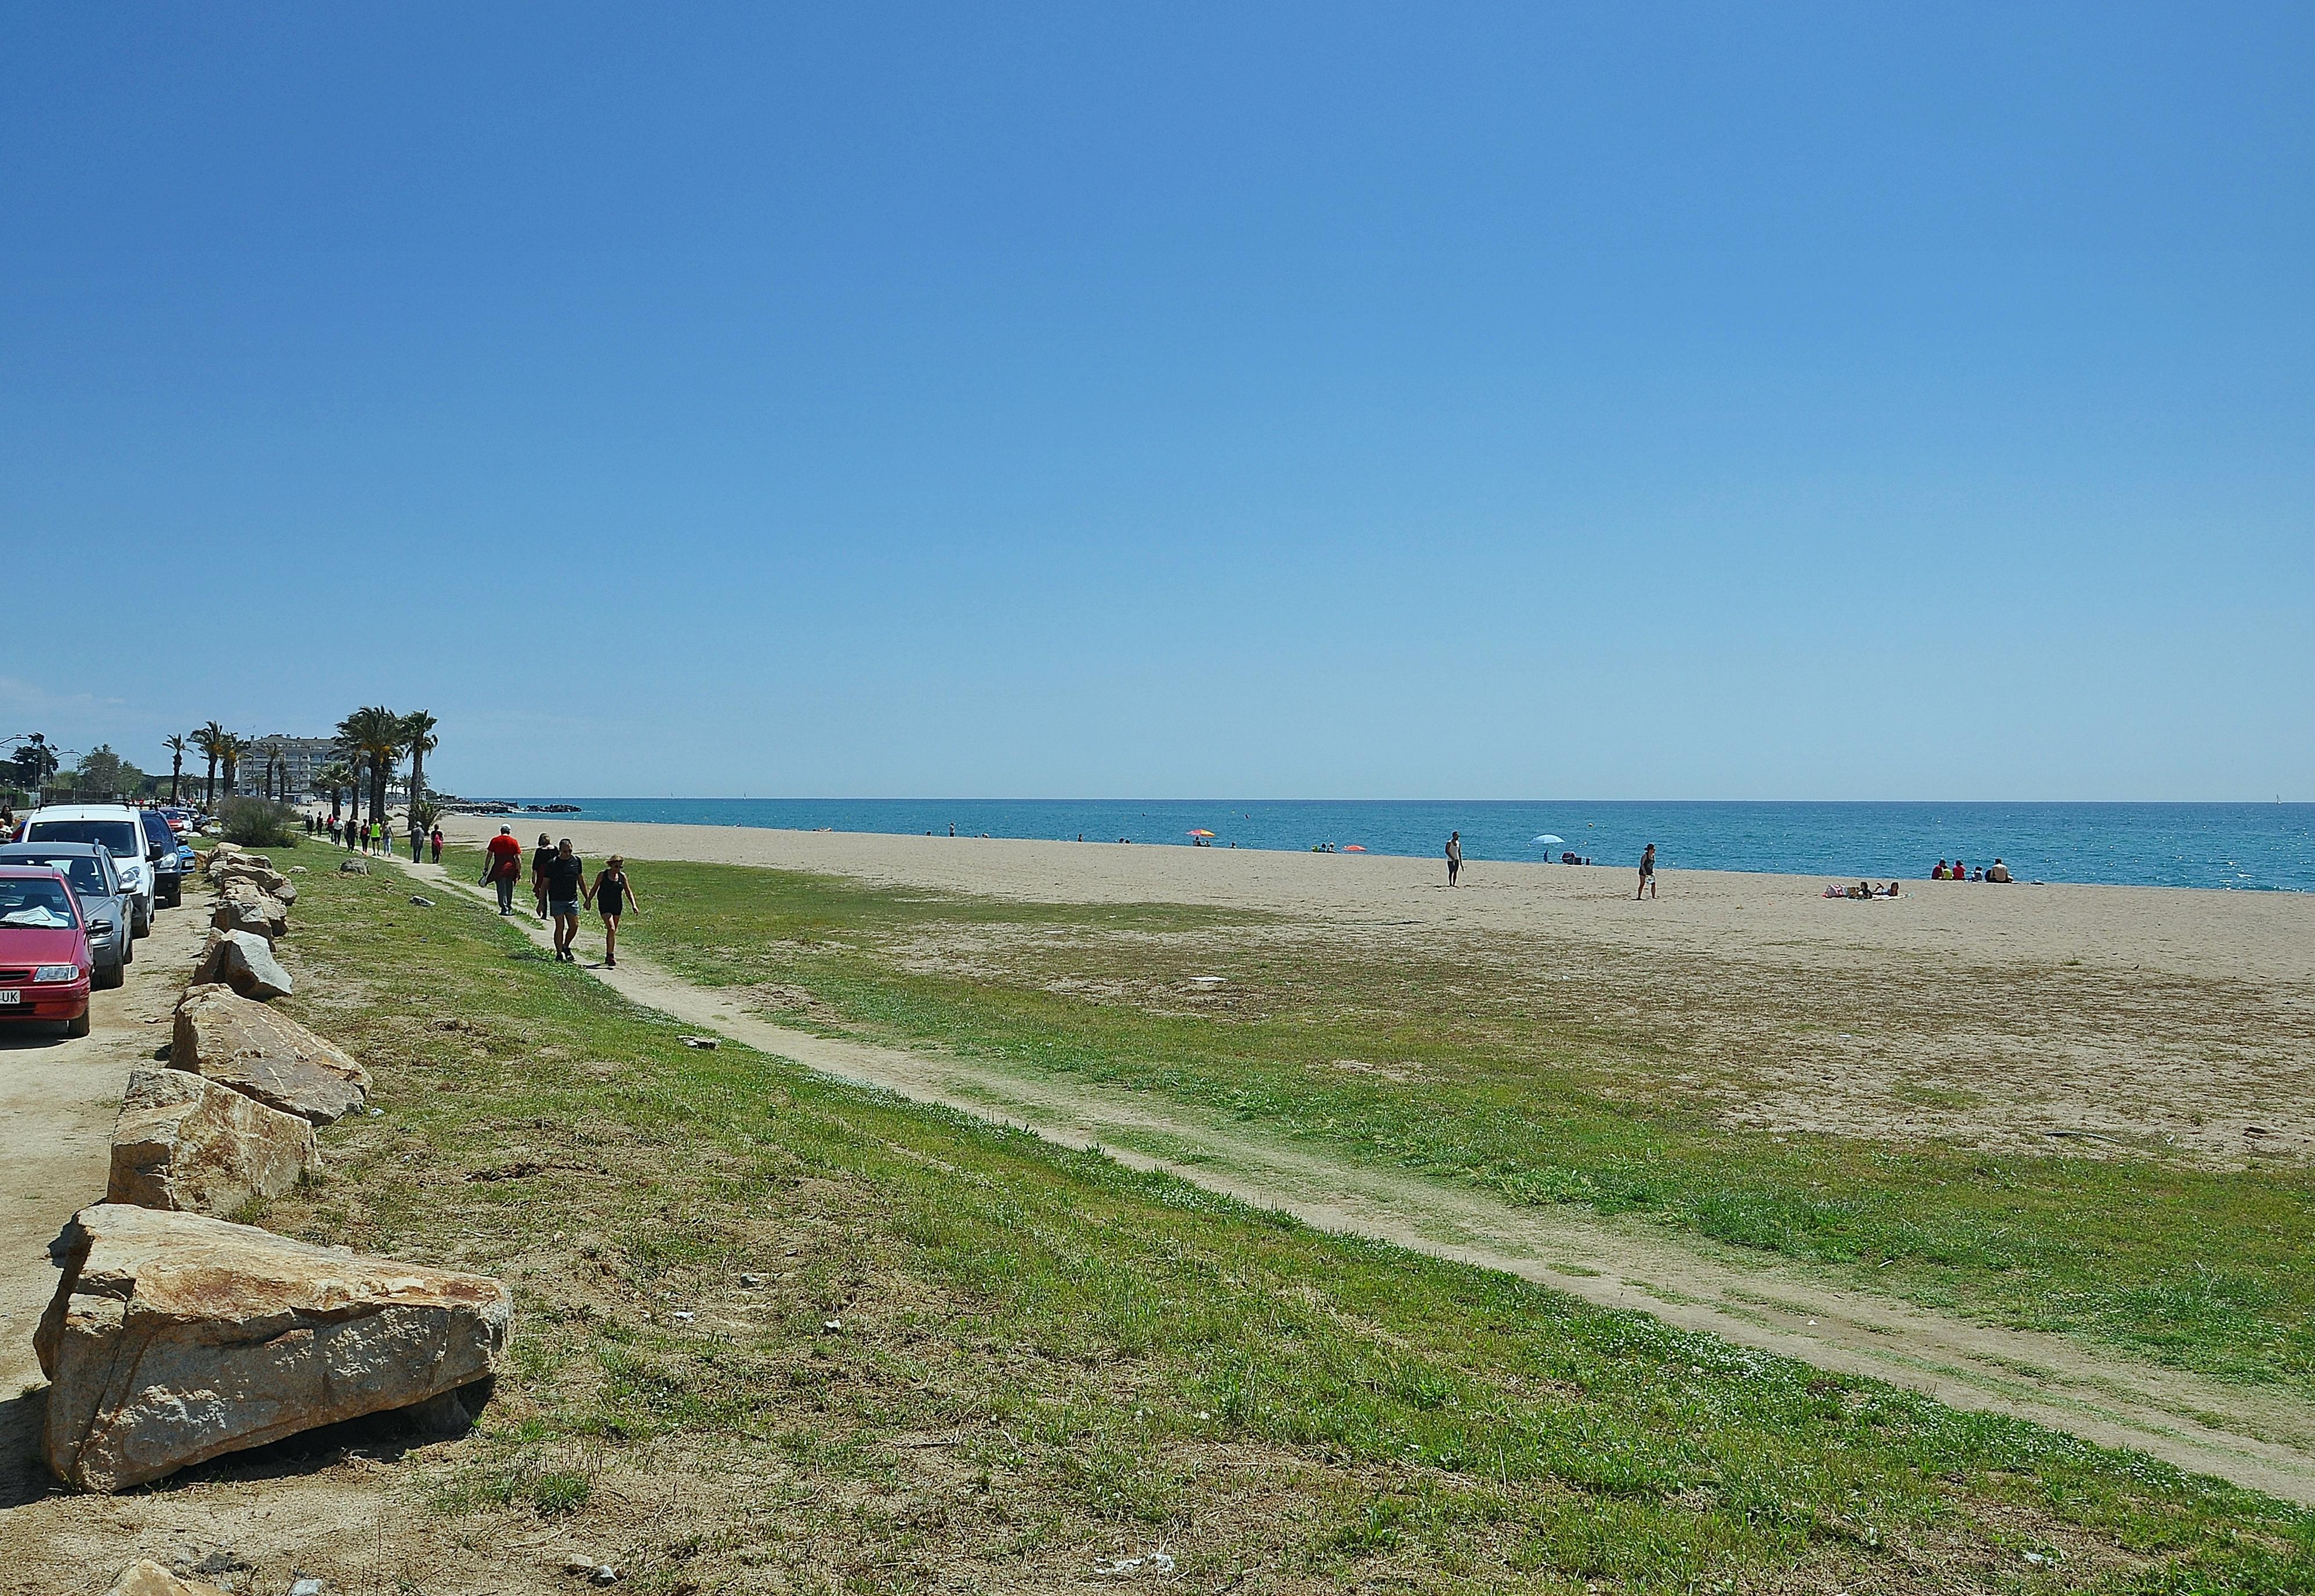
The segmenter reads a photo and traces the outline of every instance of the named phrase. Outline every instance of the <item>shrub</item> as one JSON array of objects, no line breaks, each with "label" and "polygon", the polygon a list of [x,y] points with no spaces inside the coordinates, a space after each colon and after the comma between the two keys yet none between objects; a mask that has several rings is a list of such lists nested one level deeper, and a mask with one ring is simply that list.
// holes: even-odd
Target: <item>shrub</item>
[{"label": "shrub", "polygon": [[259,798],[234,797],[222,801],[219,814],[225,839],[239,845],[253,847],[297,847],[300,828],[295,810],[286,804]]}]

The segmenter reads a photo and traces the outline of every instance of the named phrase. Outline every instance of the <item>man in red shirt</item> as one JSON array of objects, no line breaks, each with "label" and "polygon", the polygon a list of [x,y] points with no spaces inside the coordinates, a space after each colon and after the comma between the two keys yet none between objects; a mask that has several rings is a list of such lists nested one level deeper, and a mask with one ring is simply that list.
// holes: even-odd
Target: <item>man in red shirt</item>
[{"label": "man in red shirt", "polygon": [[486,845],[487,863],[483,879],[495,885],[501,915],[511,914],[515,884],[519,878],[522,847],[508,828],[502,826],[500,833]]}]

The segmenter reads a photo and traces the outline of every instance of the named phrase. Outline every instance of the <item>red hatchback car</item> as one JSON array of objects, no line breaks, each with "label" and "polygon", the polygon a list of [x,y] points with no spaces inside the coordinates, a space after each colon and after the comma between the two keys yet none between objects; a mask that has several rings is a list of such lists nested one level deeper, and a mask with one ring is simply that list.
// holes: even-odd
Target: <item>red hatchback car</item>
[{"label": "red hatchback car", "polygon": [[75,897],[63,875],[48,866],[0,866],[0,1020],[64,1022],[70,1036],[88,1035],[93,957]]}]

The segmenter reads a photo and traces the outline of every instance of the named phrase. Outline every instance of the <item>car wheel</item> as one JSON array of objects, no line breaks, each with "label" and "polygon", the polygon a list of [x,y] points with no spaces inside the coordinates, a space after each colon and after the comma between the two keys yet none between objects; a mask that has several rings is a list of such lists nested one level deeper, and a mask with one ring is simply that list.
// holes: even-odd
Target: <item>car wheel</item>
[{"label": "car wheel", "polygon": [[86,1037],[91,1033],[92,1023],[91,1015],[85,1010],[83,1015],[67,1022],[67,1035],[72,1037]]},{"label": "car wheel", "polygon": [[93,972],[91,984],[93,989],[109,989],[120,988],[125,984],[126,977],[125,964],[116,964],[110,969]]},{"label": "car wheel", "polygon": [[148,935],[151,929],[151,911],[147,909],[140,916],[132,906],[131,918],[131,933],[132,938]]},{"label": "car wheel", "polygon": [[120,965],[123,969],[134,961],[135,953],[134,939],[123,947]]}]

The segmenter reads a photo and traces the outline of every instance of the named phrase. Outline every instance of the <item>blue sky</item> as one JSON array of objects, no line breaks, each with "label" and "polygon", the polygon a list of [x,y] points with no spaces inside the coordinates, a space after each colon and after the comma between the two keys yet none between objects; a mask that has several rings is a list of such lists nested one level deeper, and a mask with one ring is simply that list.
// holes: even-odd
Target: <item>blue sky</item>
[{"label": "blue sky", "polygon": [[155,762],[158,738],[213,716],[251,732],[321,731],[358,703],[432,709],[446,740],[429,768],[460,793],[2178,799],[2315,797],[2315,14],[2307,7],[1704,8],[1440,7],[57,7],[6,3],[0,22],[0,519],[13,591],[57,596],[56,624],[0,628],[0,726]]}]

